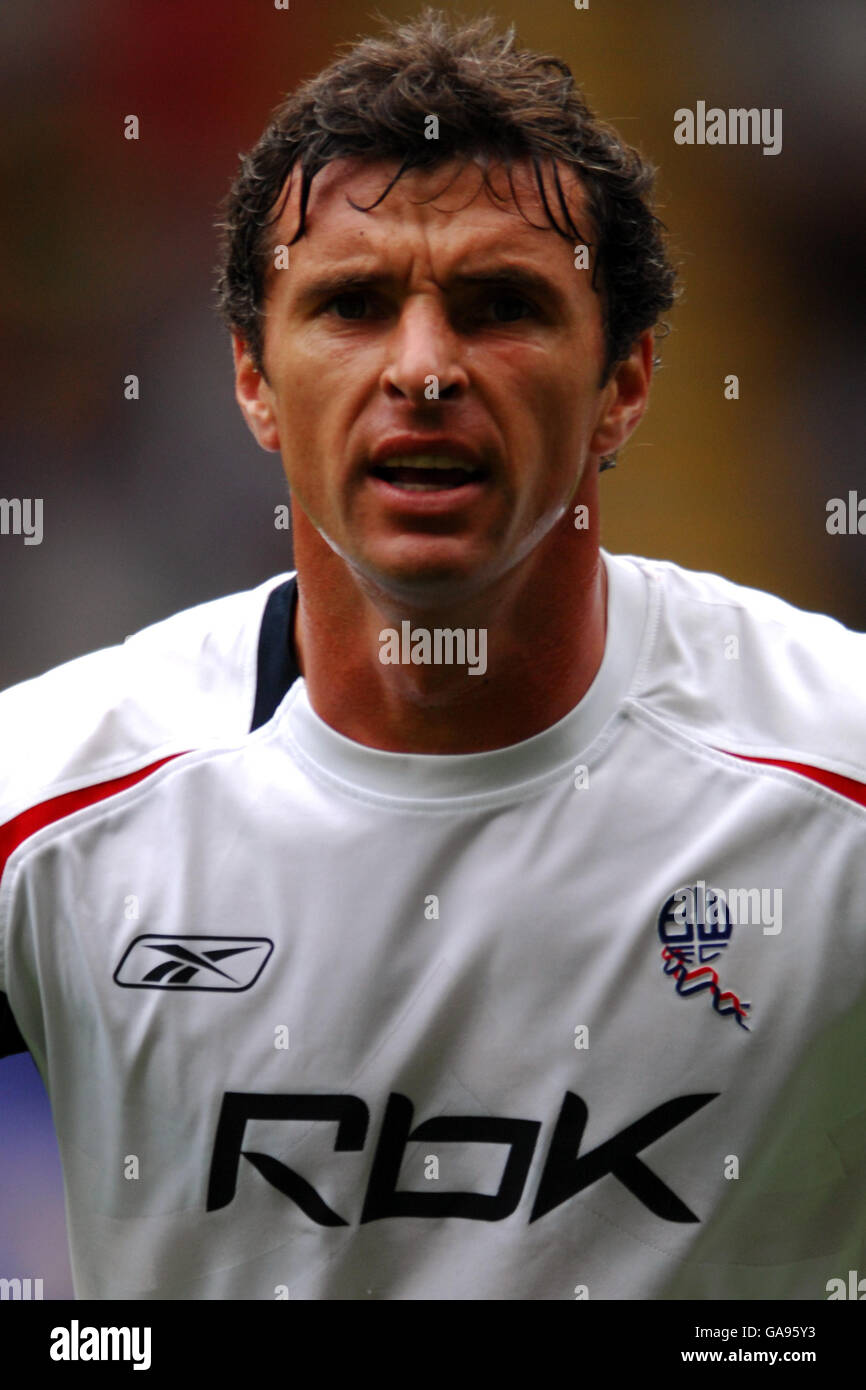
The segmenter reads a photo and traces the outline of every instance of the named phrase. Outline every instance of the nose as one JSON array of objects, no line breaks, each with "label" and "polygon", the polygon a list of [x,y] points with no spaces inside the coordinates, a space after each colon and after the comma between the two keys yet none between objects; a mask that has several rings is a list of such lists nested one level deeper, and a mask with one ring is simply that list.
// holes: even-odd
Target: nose
[{"label": "nose", "polygon": [[402,399],[416,405],[437,400],[458,398],[468,387],[468,376],[462,363],[460,338],[449,322],[444,307],[430,295],[410,297],[404,304],[387,346],[387,361],[380,380],[381,389],[393,400]]}]

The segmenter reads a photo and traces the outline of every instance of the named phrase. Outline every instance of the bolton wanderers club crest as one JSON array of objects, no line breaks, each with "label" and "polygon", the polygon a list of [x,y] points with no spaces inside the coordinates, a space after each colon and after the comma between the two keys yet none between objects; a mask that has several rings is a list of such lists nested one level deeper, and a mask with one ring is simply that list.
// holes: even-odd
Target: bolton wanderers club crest
[{"label": "bolton wanderers club crest", "polygon": [[731,940],[733,924],[724,892],[699,881],[695,884],[677,889],[664,903],[658,916],[658,931],[662,946],[661,956],[664,973],[674,979],[677,994],[684,998],[709,990],[713,1008],[722,1016],[733,1016],[741,1027],[749,1031],[746,1015],[751,1006],[731,991],[721,989],[717,970],[709,963],[719,959]]}]

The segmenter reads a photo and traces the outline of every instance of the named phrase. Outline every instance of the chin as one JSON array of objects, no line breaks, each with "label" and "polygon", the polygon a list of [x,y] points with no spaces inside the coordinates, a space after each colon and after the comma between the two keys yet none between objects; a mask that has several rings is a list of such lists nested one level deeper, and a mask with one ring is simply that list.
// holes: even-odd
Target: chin
[{"label": "chin", "polygon": [[395,561],[372,562],[368,557],[358,563],[350,563],[361,585],[371,598],[410,608],[436,608],[468,601],[485,589],[493,577],[490,564],[472,563],[467,556],[462,563],[444,557]]}]

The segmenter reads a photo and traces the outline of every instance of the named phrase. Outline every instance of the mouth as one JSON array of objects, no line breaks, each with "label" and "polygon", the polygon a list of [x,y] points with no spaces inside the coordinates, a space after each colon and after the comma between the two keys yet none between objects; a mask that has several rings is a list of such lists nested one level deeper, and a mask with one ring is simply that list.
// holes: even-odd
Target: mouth
[{"label": "mouth", "polygon": [[396,454],[373,465],[370,471],[372,476],[404,492],[441,492],[454,490],[484,481],[487,475],[486,470],[476,463],[450,456],[450,455],[430,454]]}]

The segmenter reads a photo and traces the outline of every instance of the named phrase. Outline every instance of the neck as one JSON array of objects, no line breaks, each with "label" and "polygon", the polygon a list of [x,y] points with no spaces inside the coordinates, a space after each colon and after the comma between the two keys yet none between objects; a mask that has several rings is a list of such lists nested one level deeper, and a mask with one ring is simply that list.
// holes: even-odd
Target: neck
[{"label": "neck", "polygon": [[[489,590],[441,611],[376,602],[296,507],[294,533],[299,596],[295,640],[312,708],[329,726],[354,741],[381,750],[432,754],[479,753],[522,741],[557,723],[578,703],[594,679],[603,656],[606,630],[606,577],[596,528],[577,531],[568,512],[531,555]],[[430,659],[437,628],[466,633],[466,659],[460,664],[448,664],[449,639],[443,639],[439,662]],[[578,493],[592,492],[589,518],[598,516],[595,474]],[[387,649],[395,660],[383,663],[383,630],[394,632]],[[412,648],[425,659],[419,664],[405,662]]]}]

